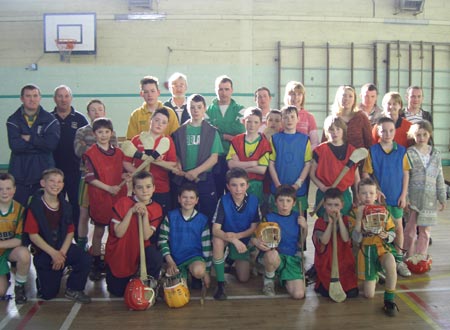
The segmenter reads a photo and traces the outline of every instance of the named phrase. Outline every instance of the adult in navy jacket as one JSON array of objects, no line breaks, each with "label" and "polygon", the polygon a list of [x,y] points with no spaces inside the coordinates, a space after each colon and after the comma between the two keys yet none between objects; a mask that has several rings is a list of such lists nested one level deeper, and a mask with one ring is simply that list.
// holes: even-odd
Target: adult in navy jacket
[{"label": "adult in navy jacket", "polygon": [[21,96],[22,106],[9,117],[7,121],[7,127],[8,141],[11,152],[9,167],[9,172],[15,177],[16,183],[16,191],[14,199],[23,205],[26,205],[29,197],[40,187],[39,183],[44,170],[55,166],[52,152],[56,149],[60,136],[60,125],[54,116],[43,109],[40,104],[41,98],[40,88],[35,85],[30,84],[24,86],[21,91]]}]

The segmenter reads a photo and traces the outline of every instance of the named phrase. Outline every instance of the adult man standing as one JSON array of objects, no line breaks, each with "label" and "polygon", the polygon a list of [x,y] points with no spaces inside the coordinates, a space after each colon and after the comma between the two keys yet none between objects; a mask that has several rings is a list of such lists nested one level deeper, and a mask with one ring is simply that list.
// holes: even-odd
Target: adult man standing
[{"label": "adult man standing", "polygon": [[187,100],[186,96],[187,86],[187,77],[183,73],[175,72],[169,77],[168,84],[172,97],[164,103],[164,106],[168,107],[175,111],[178,120],[180,125],[181,125],[192,117],[187,110]]},{"label": "adult man standing", "polygon": [[382,117],[382,110],[377,104],[378,91],[376,86],[372,83],[367,83],[362,86],[360,92],[361,102],[358,106],[358,109],[363,112],[367,115],[372,126],[373,127],[377,123],[378,119]]},{"label": "adult man standing", "polygon": [[214,168],[217,197],[220,198],[224,193],[226,183],[225,179],[225,175],[228,170],[226,155],[228,154],[230,143],[234,136],[245,132],[245,128],[242,122],[244,106],[238,104],[232,99],[233,89],[233,81],[227,76],[223,75],[215,79],[215,90],[217,97],[208,108],[206,113],[207,117],[207,121],[218,129],[221,139],[224,151],[224,155],[219,155],[218,162]]},{"label": "adult man standing", "polygon": [[169,121],[166,129],[164,133],[165,135],[170,136],[179,126],[179,124],[176,113],[170,108],[164,106],[162,102],[157,99],[160,97],[159,81],[156,77],[150,76],[145,76],[140,82],[140,95],[144,100],[142,106],[134,110],[130,116],[126,135],[128,140],[130,140],[135,136],[145,131],[149,131],[150,127],[150,120],[154,112],[158,109],[165,108],[169,113]]},{"label": "adult man standing", "polygon": [[426,120],[433,124],[432,117],[430,112],[426,111],[421,108],[423,100],[423,91],[421,87],[417,86],[409,86],[406,92],[407,106],[403,111],[402,116],[406,118],[409,121],[414,124],[422,120]]},{"label": "adult man standing", "polygon": [[272,95],[271,97],[270,91],[268,88],[263,86],[264,87],[259,87],[255,92],[255,101],[258,108],[262,111],[263,119],[263,123],[265,123],[268,115],[271,109],[270,104],[271,106]]},{"label": "adult man standing", "polygon": [[67,194],[70,203],[72,207],[73,219],[76,228],[78,228],[79,211],[78,196],[79,183],[81,178],[80,165],[80,158],[77,157],[74,151],[74,143],[76,132],[79,128],[88,125],[88,122],[84,115],[78,112],[73,108],[72,103],[73,97],[71,89],[65,85],[60,85],[54,89],[54,101],[56,105],[52,113],[59,122],[61,131],[60,139],[57,147],[53,154],[56,167],[62,170],[64,174],[64,187],[63,194]]},{"label": "adult man standing", "polygon": [[39,87],[32,84],[27,84],[21,90],[21,98],[22,104],[8,119],[6,124],[7,128],[8,141],[11,152],[9,167],[9,171],[14,177],[16,181],[16,191],[14,199],[23,205],[27,205],[28,199],[40,186],[41,175],[44,170],[55,166],[54,158],[52,153],[56,148],[58,144],[60,136],[60,125],[53,115],[44,110],[40,104],[41,98],[41,93]]}]

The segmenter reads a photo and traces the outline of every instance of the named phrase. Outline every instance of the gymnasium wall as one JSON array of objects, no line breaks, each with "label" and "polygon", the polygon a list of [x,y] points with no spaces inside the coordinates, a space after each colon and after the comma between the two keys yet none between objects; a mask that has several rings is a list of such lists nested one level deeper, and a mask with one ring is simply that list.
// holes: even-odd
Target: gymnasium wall
[{"label": "gymnasium wall", "polygon": [[[0,165],[7,165],[9,156],[5,126],[6,118],[20,106],[19,91],[24,84],[33,82],[40,86],[43,94],[42,104],[48,111],[53,108],[52,91],[58,84],[66,84],[72,88],[74,95],[74,106],[83,113],[88,99],[99,97],[106,103],[108,116],[112,117],[118,136],[125,136],[129,113],[142,103],[139,94],[139,81],[145,74],[160,77],[162,101],[170,96],[163,84],[171,73],[179,70],[188,76],[188,93],[201,92],[211,101],[214,96],[214,78],[225,73],[234,79],[235,100],[246,106],[254,105],[253,90],[262,85],[269,87],[274,95],[272,107],[279,107],[281,87],[290,79],[303,80],[307,89],[306,108],[312,111],[321,127],[337,86],[352,82],[358,89],[362,84],[376,80],[380,91],[379,104],[388,85],[390,90],[398,90],[403,94],[410,81],[414,84],[423,85],[425,93],[424,109],[431,108],[432,71],[434,71],[434,89],[433,110],[435,119],[437,147],[449,158],[448,150],[450,118],[447,114],[450,101],[450,2],[443,0],[426,0],[423,13],[416,15],[409,13],[395,13],[397,0],[319,0],[313,1],[223,0],[169,0],[153,1],[155,11],[167,14],[164,21],[115,21],[115,15],[129,13],[127,0],[93,0],[61,1],[0,0],[0,141]],[[93,55],[73,55],[69,64],[61,62],[58,54],[43,53],[43,13],[78,13],[94,11],[97,15],[97,53]],[[390,71],[386,70],[387,44],[390,44]],[[38,71],[25,70],[32,63],[37,63]]]}]

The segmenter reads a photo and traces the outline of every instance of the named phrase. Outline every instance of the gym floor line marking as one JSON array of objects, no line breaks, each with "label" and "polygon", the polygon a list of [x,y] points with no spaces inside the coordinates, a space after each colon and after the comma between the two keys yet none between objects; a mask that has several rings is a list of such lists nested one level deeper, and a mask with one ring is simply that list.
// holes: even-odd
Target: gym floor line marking
[{"label": "gym floor line marking", "polygon": [[441,326],[439,324],[439,316],[434,311],[430,309],[429,305],[425,302],[412,291],[408,291],[410,290],[404,284],[399,286],[406,292],[397,294],[401,300],[414,312],[427,323],[431,326],[432,329],[441,329]]},{"label": "gym floor line marking", "polygon": [[446,273],[446,274],[437,275],[432,277],[424,277],[407,279],[398,281],[397,284],[404,284],[415,283],[428,282],[436,280],[446,279],[450,277],[450,273]]},{"label": "gym floor line marking", "polygon": [[433,320],[422,310],[409,298],[407,293],[400,293],[396,295],[415,313],[431,327],[431,329],[438,330],[442,328]]},{"label": "gym floor line marking", "polygon": [[20,322],[16,328],[18,330],[24,330],[28,323],[37,312],[40,308],[41,305],[44,304],[44,301],[40,300],[41,301],[37,301],[24,317]]},{"label": "gym floor line marking", "polygon": [[72,323],[77,316],[78,313],[81,308],[82,304],[78,303],[75,303],[70,312],[67,316],[64,322],[60,328],[60,330],[68,330],[70,327]]},{"label": "gym floor line marking", "polygon": [[[278,294],[272,297],[269,297],[261,294],[253,295],[240,295],[232,296],[228,295],[228,300],[242,300],[265,299],[289,298],[288,294],[282,293],[284,294]],[[416,293],[439,292],[450,292],[450,287],[441,287],[421,289],[411,289],[401,284],[401,289],[396,291],[398,293],[411,293],[418,292]],[[92,298],[92,302],[108,302],[123,301],[123,298],[118,297],[116,298],[110,298],[106,297],[104,298]],[[65,298],[55,298],[48,301],[49,302],[59,302],[74,303],[70,300]],[[306,297],[319,297],[321,296],[313,291],[306,293]],[[32,302],[43,302],[43,300],[36,298],[30,298],[29,301]],[[384,294],[384,290],[380,290],[376,291],[377,296],[378,295]],[[200,297],[194,296],[196,297],[191,296],[191,300],[200,300]],[[207,300],[214,300],[212,296],[208,296],[204,298]],[[362,295],[359,297],[363,297]]]},{"label": "gym floor line marking", "polygon": [[8,312],[8,313],[0,323],[0,330],[4,329],[11,320],[15,317],[19,315],[19,313],[18,313],[20,310],[24,305],[20,305],[14,310],[12,310]]}]

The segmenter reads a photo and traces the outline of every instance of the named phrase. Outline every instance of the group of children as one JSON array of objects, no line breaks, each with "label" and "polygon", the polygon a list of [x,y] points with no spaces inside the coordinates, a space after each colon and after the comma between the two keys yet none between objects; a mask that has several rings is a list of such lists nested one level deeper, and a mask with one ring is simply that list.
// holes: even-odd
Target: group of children
[{"label": "group of children", "polygon": [[[80,196],[84,221],[80,221],[78,232],[78,246],[72,243],[75,229],[72,223],[70,205],[60,195],[64,185],[64,175],[59,169],[49,169],[44,172],[40,183],[42,188],[33,196],[24,217],[22,206],[13,201],[15,179],[10,175],[0,176],[0,203],[2,226],[6,226],[0,244],[0,295],[5,294],[7,287],[8,261],[16,263],[15,289],[16,303],[23,303],[27,300],[24,288],[30,263],[30,253],[21,243],[22,219],[25,219],[24,232],[29,236],[37,278],[38,295],[46,300],[57,296],[64,268],[70,265],[71,271],[67,282],[66,297],[84,303],[91,302],[83,290],[90,272],[92,280],[99,280],[105,272],[108,291],[116,296],[123,296],[127,283],[137,272],[139,264],[138,221],[143,223],[147,271],[155,280],[160,277],[162,267],[168,276],[192,277],[191,287],[211,286],[210,269],[214,269],[217,285],[214,299],[225,300],[225,270],[227,262],[233,263],[239,282],[249,281],[253,259],[264,266],[263,293],[269,296],[275,295],[274,278],[278,278],[291,297],[298,299],[305,297],[304,266],[301,250],[307,235],[306,211],[308,207],[309,179],[317,186],[316,204],[318,218],[315,223],[312,237],[315,248],[316,291],[325,296],[329,295],[332,259],[332,230],[336,227],[340,279],[347,297],[356,297],[358,293],[358,279],[364,281],[364,296],[373,298],[379,271],[386,274],[384,309],[391,317],[398,310],[394,300],[397,273],[403,266],[402,248],[406,248],[408,257],[418,253],[426,259],[430,226],[436,222],[437,201],[445,207],[445,190],[438,152],[428,144],[432,133],[431,125],[426,120],[412,126],[409,133],[415,144],[408,149],[395,142],[395,122],[389,118],[381,118],[376,125],[380,142],[371,146],[361,179],[357,164],[350,162],[356,149],[347,140],[347,125],[340,116],[329,116],[323,128],[327,141],[312,148],[310,135],[299,132],[299,110],[294,104],[268,113],[264,131],[262,111],[257,108],[246,109],[243,119],[246,131],[231,139],[228,154],[224,156],[230,169],[224,174],[227,192],[219,197],[215,194],[213,168],[224,153],[218,130],[205,120],[206,101],[200,94],[188,97],[187,106],[191,118],[170,136],[164,136],[171,117],[165,109],[157,110],[151,116],[148,130],[130,139],[137,150],[127,157],[116,144],[112,122],[105,117],[104,105],[98,100],[89,103],[87,112],[93,123],[81,129],[75,140],[75,150],[83,159],[85,190]],[[271,248],[255,233],[258,223],[267,221],[278,224],[282,237],[277,248]],[[90,254],[85,251],[87,236],[87,220],[89,216],[95,226]],[[409,213],[404,240],[402,224],[403,211],[409,197]],[[109,230],[103,266],[101,244],[107,226]],[[151,170],[135,171],[149,157]],[[289,100],[302,106],[293,86]],[[387,205],[372,216],[368,210],[378,204]],[[378,220],[376,231],[369,225],[375,216]],[[127,194],[127,181],[131,181],[131,194]],[[169,146],[163,150],[157,146],[165,143]],[[420,228],[416,246],[416,226]],[[356,256],[351,249],[360,246]]]}]

